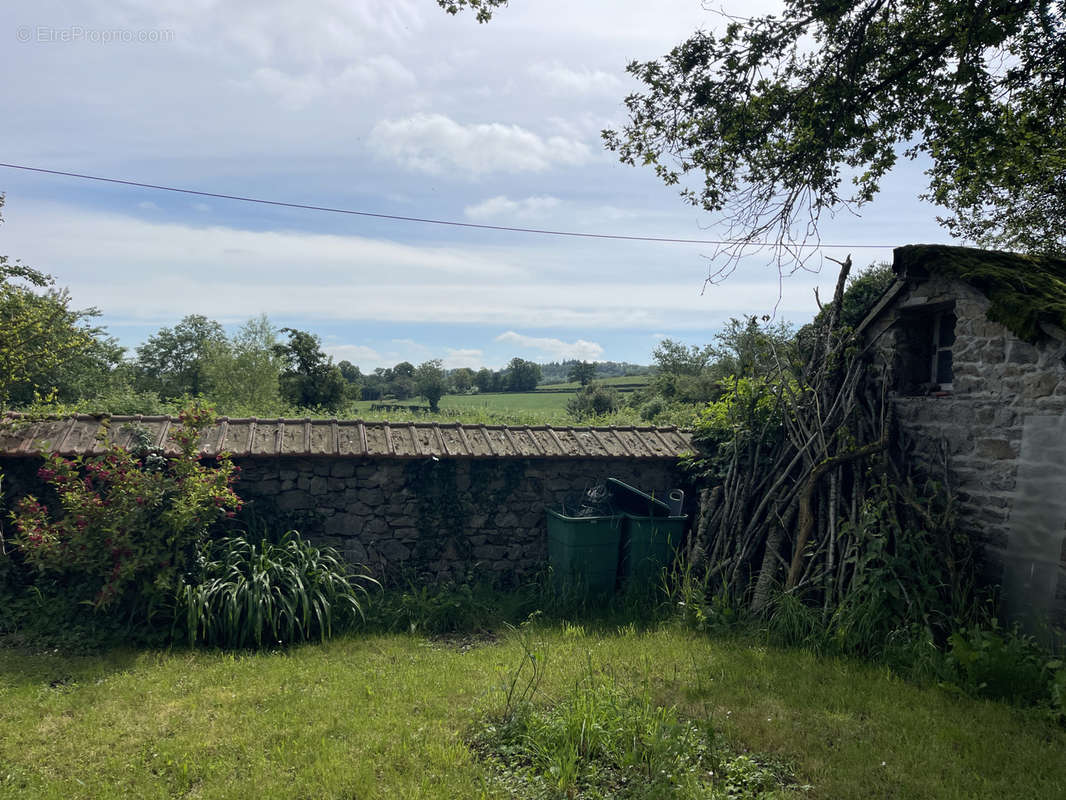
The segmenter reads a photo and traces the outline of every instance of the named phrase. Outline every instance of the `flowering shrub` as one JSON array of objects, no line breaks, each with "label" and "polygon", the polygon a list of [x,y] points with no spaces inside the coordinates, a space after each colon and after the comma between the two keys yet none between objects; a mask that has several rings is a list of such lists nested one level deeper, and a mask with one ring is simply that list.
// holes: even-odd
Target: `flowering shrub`
[{"label": "flowering shrub", "polygon": [[131,614],[150,613],[160,601],[170,598],[203,542],[210,523],[239,511],[241,503],[231,486],[238,469],[223,455],[216,466],[206,466],[198,460],[198,441],[205,427],[214,420],[211,410],[196,405],[180,413],[181,426],[169,435],[181,452],[171,458],[150,447],[145,435],[132,451],[112,444],[101,454],[70,459],[50,454],[38,475],[55,490],[59,507],[51,510],[34,496],[23,498],[12,515],[17,533],[16,541],[28,563],[43,571],[80,582],[92,592],[94,608],[105,608],[117,603],[130,606]]}]

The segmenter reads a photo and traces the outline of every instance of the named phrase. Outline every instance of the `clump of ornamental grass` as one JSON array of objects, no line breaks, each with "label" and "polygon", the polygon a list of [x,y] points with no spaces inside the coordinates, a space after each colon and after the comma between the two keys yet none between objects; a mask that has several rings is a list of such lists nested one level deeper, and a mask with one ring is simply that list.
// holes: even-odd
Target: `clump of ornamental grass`
[{"label": "clump of ornamental grass", "polygon": [[264,539],[257,544],[240,537],[227,537],[204,546],[198,567],[198,581],[183,584],[177,592],[175,625],[184,624],[188,642],[228,648],[254,648],[330,638],[336,628],[363,619],[363,603],[368,587],[378,583],[364,571],[357,571],[332,547],[317,547],[303,539],[297,531],[287,531],[276,544]]}]

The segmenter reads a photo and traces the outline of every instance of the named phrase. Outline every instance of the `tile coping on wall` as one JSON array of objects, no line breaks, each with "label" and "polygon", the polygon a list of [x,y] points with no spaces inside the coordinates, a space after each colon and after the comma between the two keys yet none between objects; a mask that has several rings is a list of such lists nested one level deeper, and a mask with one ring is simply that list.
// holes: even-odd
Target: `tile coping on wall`
[{"label": "tile coping on wall", "polygon": [[[209,458],[224,453],[240,457],[309,456],[400,458],[593,458],[675,459],[692,449],[691,432],[673,427],[637,426],[515,426],[428,422],[399,422],[325,419],[237,418],[220,417],[204,431],[200,441],[200,455]],[[0,456],[34,456],[44,451],[67,455],[100,453],[111,443],[129,447],[138,431],[143,431],[152,447],[177,452],[168,435],[182,423],[171,416],[118,416],[81,414],[63,418],[33,418],[10,412],[0,418]]]}]

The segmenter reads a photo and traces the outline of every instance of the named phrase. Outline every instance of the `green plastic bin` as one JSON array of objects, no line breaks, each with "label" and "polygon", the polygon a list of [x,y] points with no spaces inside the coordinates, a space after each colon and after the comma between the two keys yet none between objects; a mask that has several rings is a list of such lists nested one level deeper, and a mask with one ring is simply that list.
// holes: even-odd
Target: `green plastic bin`
[{"label": "green plastic bin", "polygon": [[655,580],[662,568],[671,564],[682,542],[687,516],[640,516],[624,513],[625,521],[622,544],[620,572],[623,580],[645,584]]},{"label": "green plastic bin", "polygon": [[613,507],[619,512],[641,517],[668,517],[671,513],[670,508],[665,502],[650,495],[615,478],[607,478],[606,483]]},{"label": "green plastic bin", "polygon": [[547,513],[548,543],[548,554],[556,589],[578,589],[593,594],[613,593],[618,572],[619,552],[624,518],[620,515],[592,517],[569,517],[549,509]]}]

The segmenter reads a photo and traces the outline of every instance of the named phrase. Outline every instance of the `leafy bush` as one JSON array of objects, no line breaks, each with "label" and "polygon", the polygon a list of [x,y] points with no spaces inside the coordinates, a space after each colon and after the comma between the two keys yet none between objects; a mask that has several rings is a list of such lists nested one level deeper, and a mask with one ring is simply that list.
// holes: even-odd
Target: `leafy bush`
[{"label": "leafy bush", "polygon": [[240,537],[227,537],[207,545],[202,552],[198,571],[200,583],[184,583],[177,592],[175,624],[183,623],[189,642],[233,648],[256,647],[276,643],[285,644],[309,640],[324,640],[332,635],[334,622],[362,618],[361,596],[365,596],[367,584],[377,584],[369,575],[353,573],[345,560],[331,547],[318,548],[303,540],[298,531],[288,531],[276,545],[264,539],[258,546]]},{"label": "leafy bush", "polygon": [[87,593],[94,608],[125,613],[130,620],[146,621],[169,601],[214,522],[231,514],[242,505],[231,487],[237,469],[224,457],[214,467],[199,463],[197,447],[203,429],[214,420],[211,411],[195,406],[180,414],[181,427],[170,433],[181,453],[173,458],[149,448],[144,440],[133,452],[110,444],[103,453],[70,459],[49,454],[38,475],[54,490],[60,508],[53,510],[33,496],[22,498],[13,515],[17,533],[15,541],[27,564],[55,579],[74,593]]},{"label": "leafy bush", "polygon": [[1030,705],[1045,702],[1062,711],[1061,689],[1066,683],[1066,672],[1061,661],[1054,659],[1029,636],[1022,633],[1016,628],[1002,629],[994,622],[988,627],[974,625],[955,632],[949,638],[949,649],[946,660],[949,676],[944,685],[972,696],[1006,700],[1016,704]]},{"label": "leafy bush", "polygon": [[567,410],[570,415],[578,419],[603,415],[616,412],[622,403],[618,391],[612,387],[599,383],[594,382],[586,385],[567,402]]}]

